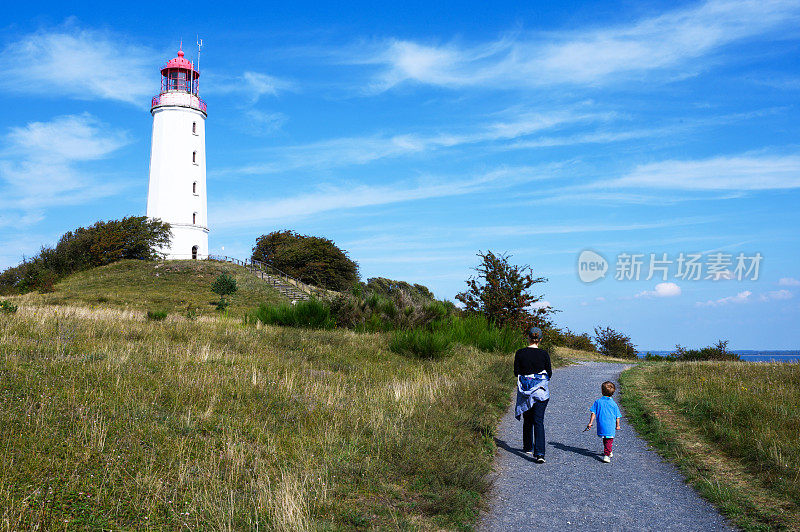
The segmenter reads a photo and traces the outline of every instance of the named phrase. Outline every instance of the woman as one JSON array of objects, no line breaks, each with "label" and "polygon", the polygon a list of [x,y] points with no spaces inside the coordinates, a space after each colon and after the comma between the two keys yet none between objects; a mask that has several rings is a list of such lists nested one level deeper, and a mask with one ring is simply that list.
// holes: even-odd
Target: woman
[{"label": "woman", "polygon": [[542,337],[542,330],[537,327],[532,327],[527,332],[529,346],[515,352],[514,369],[515,375],[518,379],[518,388],[516,410],[516,419],[523,417],[523,451],[534,459],[536,463],[545,463],[545,445],[544,416],[549,399],[549,380],[552,375],[551,361],[547,351],[538,347]]}]

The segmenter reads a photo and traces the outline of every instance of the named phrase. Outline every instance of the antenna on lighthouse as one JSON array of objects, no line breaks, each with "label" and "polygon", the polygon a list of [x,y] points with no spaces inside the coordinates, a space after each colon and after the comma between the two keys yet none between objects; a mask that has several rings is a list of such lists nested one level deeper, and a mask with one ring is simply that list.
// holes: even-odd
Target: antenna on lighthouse
[{"label": "antenna on lighthouse", "polygon": [[197,45],[198,49],[197,60],[197,69],[199,72],[200,68],[199,66],[200,64],[200,54],[203,43],[202,39],[201,39],[198,34],[197,39]]}]

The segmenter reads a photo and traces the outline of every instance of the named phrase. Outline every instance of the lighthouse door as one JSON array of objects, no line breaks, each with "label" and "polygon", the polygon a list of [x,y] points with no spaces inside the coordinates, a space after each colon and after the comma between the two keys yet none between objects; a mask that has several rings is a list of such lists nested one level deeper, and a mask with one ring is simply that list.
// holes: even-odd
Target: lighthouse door
[{"label": "lighthouse door", "polygon": [[198,246],[193,246],[192,249],[192,260],[196,260],[197,258],[198,250]]}]

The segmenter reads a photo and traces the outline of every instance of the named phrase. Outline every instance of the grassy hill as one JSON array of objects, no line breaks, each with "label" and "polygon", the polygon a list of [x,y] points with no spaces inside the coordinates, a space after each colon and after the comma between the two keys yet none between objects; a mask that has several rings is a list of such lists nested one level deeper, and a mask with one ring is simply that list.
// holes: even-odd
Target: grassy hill
[{"label": "grassy hill", "polygon": [[190,260],[159,262],[125,260],[116,263],[73,274],[55,285],[55,292],[47,294],[32,293],[14,298],[22,304],[41,305],[95,306],[136,310],[157,310],[185,314],[188,306],[196,309],[199,314],[216,314],[215,303],[220,298],[209,289],[218,275],[226,271],[236,279],[239,291],[230,298],[229,314],[239,315],[264,303],[274,303],[286,301],[284,297],[241,266],[211,261],[194,261]]},{"label": "grassy hill", "polygon": [[[457,344],[447,356],[430,361],[396,354],[389,349],[389,334],[322,331],[244,324],[241,319],[223,317],[213,309],[210,282],[224,270],[236,277],[241,290],[231,299],[234,314],[280,297],[239,266],[194,261],[159,263],[126,261],[74,275],[57,284],[55,293],[18,296],[19,311],[0,317],[0,530],[104,529],[325,530],[402,529],[427,530],[470,529],[479,513],[495,451],[494,436],[497,421],[507,407],[513,387],[512,353],[489,353]],[[164,309],[175,313],[167,321],[146,321],[141,310]],[[181,315],[190,304],[206,315],[192,322]],[[555,350],[553,362],[558,365],[580,353]]]}]

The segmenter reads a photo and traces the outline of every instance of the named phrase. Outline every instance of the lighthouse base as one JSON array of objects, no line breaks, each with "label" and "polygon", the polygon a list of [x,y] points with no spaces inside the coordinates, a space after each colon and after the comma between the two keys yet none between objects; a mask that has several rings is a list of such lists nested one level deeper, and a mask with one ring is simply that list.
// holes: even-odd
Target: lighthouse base
[{"label": "lighthouse base", "polygon": [[203,259],[208,258],[208,237],[209,229],[201,226],[184,224],[171,224],[171,230],[172,238],[169,247],[159,250],[165,255],[165,259],[170,260]]}]

